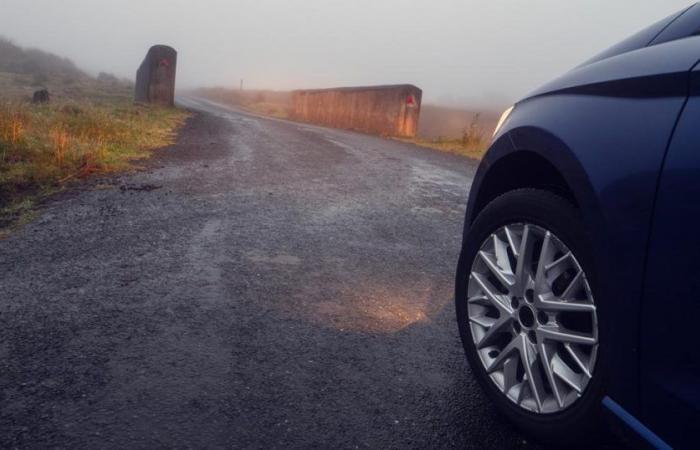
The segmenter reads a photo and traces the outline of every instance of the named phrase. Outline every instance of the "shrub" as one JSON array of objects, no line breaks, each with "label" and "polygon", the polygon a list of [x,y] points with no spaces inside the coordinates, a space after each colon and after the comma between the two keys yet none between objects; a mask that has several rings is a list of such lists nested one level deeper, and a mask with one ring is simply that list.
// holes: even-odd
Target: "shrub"
[{"label": "shrub", "polygon": [[113,83],[115,84],[120,82],[119,78],[112,74],[104,72],[99,72],[98,77],[97,75],[97,80],[100,81],[108,83]]},{"label": "shrub", "polygon": [[483,145],[484,139],[484,132],[479,122],[480,116],[481,114],[477,113],[472,117],[471,121],[467,127],[465,127],[462,137],[462,144],[468,147],[474,147],[478,146]]}]

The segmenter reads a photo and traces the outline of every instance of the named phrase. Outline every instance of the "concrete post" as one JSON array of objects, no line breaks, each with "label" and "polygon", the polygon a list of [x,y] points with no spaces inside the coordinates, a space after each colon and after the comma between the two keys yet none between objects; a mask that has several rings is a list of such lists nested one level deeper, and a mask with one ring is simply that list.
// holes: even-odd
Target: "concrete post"
[{"label": "concrete post", "polygon": [[351,87],[313,90],[298,90],[293,92],[292,103],[292,119],[339,128],[350,129],[376,135],[404,137],[414,137],[417,133],[422,93],[420,89],[412,85],[389,85],[385,86]]},{"label": "concrete post", "polygon": [[167,106],[174,106],[175,81],[176,73],[177,53],[173,48],[163,45],[156,45],[150,48],[146,56],[137,71],[135,87],[135,101],[142,103],[152,103]]}]

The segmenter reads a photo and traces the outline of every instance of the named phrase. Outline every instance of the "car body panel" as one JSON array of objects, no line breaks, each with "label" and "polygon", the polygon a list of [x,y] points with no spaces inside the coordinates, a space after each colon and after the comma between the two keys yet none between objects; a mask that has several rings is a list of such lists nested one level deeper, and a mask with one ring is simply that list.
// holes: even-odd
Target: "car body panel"
[{"label": "car body panel", "polygon": [[700,215],[700,68],[692,71],[691,94],[674,133],[660,178],[650,241],[641,319],[641,381],[642,419],[672,445],[682,446],[684,439],[695,434],[700,418],[700,348],[695,341],[693,332],[698,328],[700,317],[700,280],[696,264],[700,258],[700,235],[697,231]]},{"label": "car body panel", "polygon": [[698,49],[700,45],[700,36],[697,36],[644,48],[579,67],[548,83],[531,93],[526,99],[547,94],[562,93],[603,95],[641,97],[674,95],[677,91],[678,74],[687,72],[698,58]]},{"label": "car body panel", "polygon": [[646,47],[652,42],[663,32],[674,25],[676,20],[697,5],[693,5],[671,15],[643,29],[622,41],[605,50],[582,64],[585,65],[614,56],[642,48]]},{"label": "car body panel", "polygon": [[654,45],[674,40],[681,39],[697,34],[699,30],[700,18],[700,4],[695,4],[684,11],[666,27],[651,41],[650,45]]},{"label": "car body panel", "polygon": [[[610,372],[606,383],[608,394],[634,416],[641,415],[639,367],[640,310],[647,249],[659,176],[670,139],[689,93],[690,70],[700,58],[700,36],[660,44],[605,59],[576,69],[538,90],[517,104],[484,158],[475,177],[471,192],[478,193],[491,168],[505,158],[521,152],[535,153],[553,165],[568,183],[581,210],[586,227],[592,236],[598,295],[608,300],[603,316],[625,318],[621,321],[601,320],[601,342],[614,343],[604,357]],[[470,223],[478,212],[477,195],[470,195],[465,222],[465,237]]]},{"label": "car body panel", "polygon": [[[518,105],[518,113],[511,117],[509,135],[514,151],[529,151],[537,153],[552,163],[568,182],[575,186],[573,190],[576,200],[584,213],[584,220],[590,235],[597,237],[593,242],[598,283],[596,287],[600,297],[617,300],[608,306],[607,317],[626,317],[625,324],[614,324],[601,320],[601,341],[616,342],[607,354],[608,364],[614,370],[608,383],[616,400],[633,412],[638,412],[636,370],[638,358],[637,337],[637,312],[641,294],[645,255],[657,179],[668,140],[684,101],[685,97],[639,99],[556,94]],[[604,275],[616,273],[615,281]],[[541,127],[532,127],[529,123],[537,123]],[[579,123],[586,123],[588,127],[578,127]]]}]

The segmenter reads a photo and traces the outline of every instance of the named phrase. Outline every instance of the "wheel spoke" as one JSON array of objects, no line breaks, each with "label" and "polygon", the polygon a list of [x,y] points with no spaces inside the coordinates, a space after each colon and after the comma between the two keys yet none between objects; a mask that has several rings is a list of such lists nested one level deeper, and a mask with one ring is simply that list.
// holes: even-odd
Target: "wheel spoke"
[{"label": "wheel spoke", "polygon": [[561,397],[555,376],[551,366],[551,358],[545,344],[543,342],[538,344],[540,356],[540,361],[543,367],[545,374],[550,385],[551,389],[560,408],[563,407],[563,401]]},{"label": "wheel spoke", "polygon": [[526,341],[526,337],[521,334],[521,356],[523,364],[531,390],[538,408],[538,412],[542,410],[542,401],[544,393],[544,387],[542,381],[540,372],[537,369],[537,353],[532,345]]},{"label": "wheel spoke", "polygon": [[591,336],[584,334],[563,329],[559,327],[547,327],[543,326],[538,328],[537,333],[542,339],[559,342],[589,345],[593,345],[597,343],[597,339]]},{"label": "wheel spoke", "polygon": [[508,315],[504,315],[493,323],[488,329],[482,338],[477,344],[477,348],[481,349],[491,345],[497,336],[508,328],[512,322],[512,318]]},{"label": "wheel spoke", "polygon": [[[593,312],[597,310],[594,304],[589,302],[575,301],[570,301],[552,300],[546,297],[549,296],[539,296],[536,304],[537,308],[548,311],[559,312]],[[549,297],[553,298],[555,297],[551,296]]]},{"label": "wheel spoke", "polygon": [[560,297],[563,299],[570,299],[572,294],[574,293],[576,288],[579,287],[584,278],[583,275],[583,271],[579,270],[577,274],[574,277],[566,288],[562,293]]},{"label": "wheel spoke", "polygon": [[507,273],[501,268],[496,260],[490,255],[484,251],[480,251],[479,254],[480,256],[487,266],[492,274],[498,279],[498,281],[506,287],[511,287],[514,283],[513,276]]},{"label": "wheel spoke", "polygon": [[564,363],[558,355],[553,358],[552,365],[553,371],[556,376],[573,389],[580,395],[583,391],[581,376],[570,369],[568,365]]},{"label": "wheel spoke", "polygon": [[521,338],[517,337],[512,340],[509,343],[493,360],[487,369],[487,373],[491,373],[500,368],[505,361],[511,354],[515,352],[520,353],[520,346]]},{"label": "wheel spoke", "polygon": [[474,295],[476,296],[469,297],[467,301],[471,304],[476,304],[484,306],[488,306],[492,304],[490,299],[485,295]]},{"label": "wheel spoke", "polygon": [[573,348],[572,344],[567,343],[563,345],[567,351],[587,377],[590,378],[592,377],[588,364],[584,363],[584,357],[578,351]]},{"label": "wheel spoke", "polygon": [[530,255],[532,247],[530,229],[529,225],[525,225],[523,228],[522,238],[521,239],[517,257],[516,270],[515,277],[520,291],[524,290],[526,283],[526,279],[529,275],[527,266],[531,260],[531,255]]},{"label": "wheel spoke", "polygon": [[519,359],[518,353],[515,353],[504,362],[503,366],[504,386],[504,390],[507,394],[518,382],[517,377],[517,371]]},{"label": "wheel spoke", "polygon": [[487,328],[491,328],[497,320],[496,319],[485,316],[481,316],[477,317],[470,317],[469,320],[474,323],[483,327]]},{"label": "wheel spoke", "polygon": [[527,398],[526,395],[527,392],[531,391],[531,389],[529,383],[527,379],[523,379],[523,380],[519,385],[519,389],[517,399],[517,403],[521,405],[522,405],[523,401]]},{"label": "wheel spoke", "polygon": [[519,256],[520,252],[520,246],[516,236],[514,232],[510,227],[506,226],[504,229],[508,243],[509,247],[510,247],[513,254],[516,258],[516,262]]},{"label": "wheel spoke", "polygon": [[[546,275],[549,275],[550,279],[554,279],[564,272],[566,268],[566,263],[570,260],[572,256],[572,252],[568,252],[553,262],[549,263],[544,266],[544,271]],[[550,273],[555,269],[554,273]]]},{"label": "wheel spoke", "polygon": [[544,236],[541,249],[538,258],[538,262],[535,277],[535,290],[539,292],[544,291],[544,287],[546,283],[546,269],[547,262],[552,258],[551,237],[551,233],[547,231]]},{"label": "wheel spoke", "polygon": [[512,309],[510,305],[500,299],[501,296],[495,293],[495,289],[490,284],[481,274],[472,273],[472,279],[477,282],[477,283],[485,295],[491,305],[497,308],[501,314],[512,314]]}]

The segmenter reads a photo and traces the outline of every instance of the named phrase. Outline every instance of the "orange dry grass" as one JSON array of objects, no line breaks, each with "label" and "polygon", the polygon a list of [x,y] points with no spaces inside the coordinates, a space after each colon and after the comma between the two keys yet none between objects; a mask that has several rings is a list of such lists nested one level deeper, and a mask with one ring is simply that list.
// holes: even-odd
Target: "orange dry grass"
[{"label": "orange dry grass", "polygon": [[12,212],[13,205],[18,204],[37,195],[53,190],[69,179],[83,177],[96,172],[108,172],[130,167],[131,161],[147,157],[151,149],[164,146],[173,142],[174,133],[188,115],[182,110],[153,107],[134,106],[128,98],[118,102],[96,103],[86,101],[45,105],[31,105],[27,103],[0,101],[0,227],[4,215]]},{"label": "orange dry grass", "polygon": [[64,165],[66,152],[68,148],[69,141],[69,137],[68,133],[64,130],[60,128],[52,128],[50,131],[50,135],[52,140],[53,148],[53,154],[55,158],[56,162],[59,167],[63,167]]},{"label": "orange dry grass", "polygon": [[16,145],[23,136],[26,129],[25,118],[18,112],[8,114],[4,114],[0,123],[0,135],[3,141],[11,143],[12,145]]},{"label": "orange dry grass", "polygon": [[440,137],[431,140],[419,138],[397,138],[397,140],[414,144],[420,146],[446,152],[453,153],[475,159],[481,159],[489,146],[489,141],[485,134],[484,129],[479,122],[480,115],[476,114],[472,119],[468,125],[463,128],[461,139],[445,139]]}]

